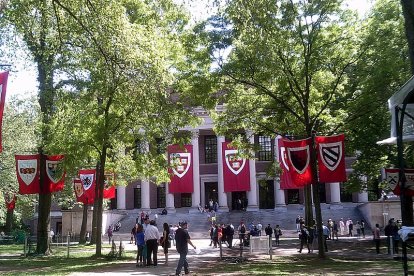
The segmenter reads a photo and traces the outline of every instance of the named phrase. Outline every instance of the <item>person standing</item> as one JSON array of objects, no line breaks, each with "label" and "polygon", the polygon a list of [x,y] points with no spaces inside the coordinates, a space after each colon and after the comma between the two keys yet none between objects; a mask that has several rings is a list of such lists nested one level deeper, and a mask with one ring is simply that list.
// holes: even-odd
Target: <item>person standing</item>
[{"label": "person standing", "polygon": [[275,240],[276,246],[280,246],[279,245],[280,236],[282,235],[282,233],[281,229],[279,225],[276,225],[275,229],[274,227]]},{"label": "person standing", "polygon": [[269,223],[265,229],[265,233],[267,237],[268,235],[271,239],[273,231],[273,230],[271,226],[270,225]]},{"label": "person standing", "polygon": [[136,225],[131,229],[131,233],[130,244],[134,243],[136,246],[136,238],[135,240],[137,230],[138,228],[138,224],[134,224]]},{"label": "person standing", "polygon": [[373,238],[375,243],[376,249],[376,253],[379,254],[380,252],[380,233],[379,224],[376,224],[374,230],[372,231],[373,233]]},{"label": "person standing", "polygon": [[362,237],[365,238],[365,221],[363,220],[361,220],[361,228],[360,226]]},{"label": "person standing", "polygon": [[176,248],[180,256],[177,266],[176,271],[176,275],[181,275],[181,271],[184,266],[184,270],[185,274],[189,274],[189,268],[188,263],[186,258],[188,251],[188,244],[190,244],[195,250],[196,246],[191,242],[190,236],[188,232],[188,226],[187,222],[182,222],[180,228],[178,228],[175,234]]},{"label": "person standing", "polygon": [[353,237],[353,223],[351,219],[349,218],[347,222],[348,226],[348,233],[349,237]]},{"label": "person standing", "polygon": [[137,247],[137,260],[136,266],[138,267],[145,266],[146,264],[146,257],[144,254],[144,249],[145,245],[144,234],[143,228],[141,224],[138,224],[138,226],[136,232],[135,239]]},{"label": "person standing", "polygon": [[327,241],[328,238],[330,234],[330,230],[329,229],[326,225],[322,224],[322,227],[324,239],[324,244],[325,252],[328,252]]},{"label": "person standing", "polygon": [[234,232],[234,226],[232,224],[228,224],[230,225],[227,225],[226,229],[226,233],[228,245],[229,248],[233,248],[232,247]]},{"label": "person standing", "polygon": [[260,237],[262,234],[262,230],[263,226],[260,222],[257,224],[257,229]]},{"label": "person standing", "polygon": [[300,215],[298,215],[295,221],[296,225],[296,228],[297,232],[300,232]]},{"label": "person standing", "polygon": [[341,218],[339,224],[340,228],[340,232],[341,236],[343,236],[345,232],[345,224],[343,220],[343,218]]},{"label": "person standing", "polygon": [[113,235],[113,231],[112,226],[111,224],[108,228],[107,233],[109,241],[109,244],[111,244],[112,239]]},{"label": "person standing", "polygon": [[[158,242],[160,238],[160,235],[158,230],[156,226],[155,225],[155,221],[151,220],[145,231],[145,239],[147,250],[147,261],[146,266],[151,266],[153,262],[153,266],[157,266],[157,256]],[[151,253],[153,256],[153,260],[151,260]]]},{"label": "person standing", "polygon": [[357,238],[360,238],[361,234],[361,226],[359,221],[358,220],[355,226],[355,227],[357,234]]},{"label": "person standing", "polygon": [[310,253],[310,249],[308,241],[309,235],[309,233],[304,224],[301,224],[300,227],[300,232],[299,236],[300,242],[300,248],[298,252],[301,253],[304,245],[306,245],[307,249],[308,249],[308,253]]},{"label": "person standing", "polygon": [[168,265],[168,250],[171,246],[171,241],[170,243],[169,237],[170,231],[168,223],[164,223],[163,226],[163,235],[160,243],[163,248],[163,250],[165,258],[165,264]]}]

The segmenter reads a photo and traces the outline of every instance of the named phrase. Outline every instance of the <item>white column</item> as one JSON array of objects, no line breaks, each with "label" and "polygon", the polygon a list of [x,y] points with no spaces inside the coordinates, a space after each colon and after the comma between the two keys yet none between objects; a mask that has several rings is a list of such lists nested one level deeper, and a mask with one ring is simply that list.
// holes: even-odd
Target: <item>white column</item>
[{"label": "white column", "polygon": [[117,186],[117,209],[120,210],[125,210],[126,208],[126,192],[125,194],[126,187],[124,186]]},{"label": "white column", "polygon": [[218,190],[219,210],[221,212],[228,212],[229,210],[227,203],[227,195],[224,191],[224,180],[223,169],[222,148],[222,143],[226,141],[224,136],[218,136],[217,139],[217,153],[218,173]]},{"label": "white column", "polygon": [[[246,211],[256,211],[259,209],[258,206],[257,184],[256,170],[256,166],[255,159],[253,158],[248,160],[249,164],[250,180],[250,191],[247,192],[248,204]],[[247,134],[248,135],[250,144],[254,145],[254,134],[250,131],[248,131]]]},{"label": "white column", "polygon": [[358,203],[364,203],[368,202],[368,193],[365,189],[364,191],[358,193]]},{"label": "white column", "polygon": [[338,182],[334,182],[336,183],[330,183],[326,184],[330,187],[330,198],[331,196],[330,204],[339,204],[341,203],[340,194],[340,183]]},{"label": "white column", "polygon": [[166,194],[166,208],[168,213],[176,213],[176,211],[174,203],[174,194],[170,193],[169,192],[169,183],[166,183],[166,190],[165,188]]},{"label": "white column", "polygon": [[[280,189],[280,177],[276,177],[274,180],[274,188],[275,206],[275,210],[283,211],[287,212],[286,203],[285,194],[284,190]],[[279,162],[278,142],[281,137],[279,134],[275,139],[274,142],[274,158],[277,163]]]},{"label": "white column", "polygon": [[[368,202],[368,193],[366,189],[364,189],[364,190],[358,193],[358,203],[363,203]],[[360,179],[363,183],[366,183],[367,181],[367,177],[365,176],[361,176]]]},{"label": "white column", "polygon": [[274,181],[274,187],[275,205],[275,210],[283,211],[287,211],[286,205],[285,194],[284,190],[281,190],[280,187],[280,180],[279,178],[275,178]]},{"label": "white column", "polygon": [[200,183],[199,162],[199,130],[196,130],[192,131],[192,137],[193,155],[193,159],[192,163],[193,169],[193,184],[192,203],[192,209],[190,209],[190,212],[199,212],[198,207],[200,204]]},{"label": "white column", "polygon": [[144,179],[142,180],[141,181],[141,209],[145,210],[149,210],[150,208],[150,185],[149,180]]}]

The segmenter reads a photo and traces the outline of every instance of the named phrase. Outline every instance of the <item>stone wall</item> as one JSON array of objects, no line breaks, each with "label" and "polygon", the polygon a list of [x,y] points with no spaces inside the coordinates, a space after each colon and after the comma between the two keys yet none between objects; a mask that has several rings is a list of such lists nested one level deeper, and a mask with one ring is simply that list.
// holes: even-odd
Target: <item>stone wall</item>
[{"label": "stone wall", "polygon": [[369,225],[371,229],[378,223],[382,229],[387,223],[389,219],[393,218],[397,219],[401,219],[401,212],[400,201],[379,201],[375,202],[370,202],[359,205],[359,209]]}]

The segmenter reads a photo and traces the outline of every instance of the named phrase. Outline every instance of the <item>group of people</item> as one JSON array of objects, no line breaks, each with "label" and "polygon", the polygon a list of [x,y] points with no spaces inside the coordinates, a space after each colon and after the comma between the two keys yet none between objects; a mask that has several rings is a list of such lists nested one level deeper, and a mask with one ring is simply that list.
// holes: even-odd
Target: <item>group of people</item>
[{"label": "group of people", "polygon": [[[162,246],[165,259],[165,264],[168,265],[168,252],[171,247],[171,243],[173,240],[177,251],[180,255],[176,270],[176,275],[180,275],[183,268],[185,273],[189,273],[188,263],[186,258],[188,251],[188,244],[192,245],[195,250],[196,248],[194,244],[193,244],[187,231],[188,223],[186,222],[181,222],[176,228],[164,222],[161,235],[156,225],[156,221],[144,216],[143,223],[137,223],[131,231],[133,235],[130,242],[134,242],[137,246],[136,267],[151,266],[158,266],[158,260],[157,256],[158,250],[158,246]],[[112,225],[108,229],[108,236],[111,241],[112,235]]]},{"label": "group of people", "polygon": [[231,224],[212,224],[209,231],[210,239],[210,246],[214,246],[216,248],[220,243],[224,243],[230,248],[232,248],[233,242],[234,230],[234,226]]}]

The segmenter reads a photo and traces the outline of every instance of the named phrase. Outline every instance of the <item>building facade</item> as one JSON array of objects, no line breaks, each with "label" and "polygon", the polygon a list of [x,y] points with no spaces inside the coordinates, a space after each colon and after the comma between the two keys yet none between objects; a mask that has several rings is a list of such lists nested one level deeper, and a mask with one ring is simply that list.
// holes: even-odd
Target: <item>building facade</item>
[{"label": "building facade", "polygon": [[[223,142],[228,141],[225,136],[217,136],[213,130],[213,121],[202,108],[195,110],[197,116],[203,118],[203,123],[196,128],[183,129],[183,131],[190,131],[192,135],[191,143],[193,147],[193,193],[171,194],[168,190],[168,183],[156,184],[148,180],[138,180],[125,187],[117,187],[116,197],[111,203],[111,209],[128,210],[138,209],[145,210],[165,208],[170,212],[175,212],[177,208],[190,207],[190,211],[197,211],[199,206],[206,206],[211,199],[219,204],[219,211],[226,212],[242,208],[253,211],[261,209],[273,209],[284,210],[288,204],[304,204],[304,198],[303,189],[291,190],[281,190],[279,178],[268,178],[265,173],[274,159],[277,151],[275,147],[276,141],[271,137],[259,135],[248,135],[251,143],[256,145],[259,149],[256,153],[256,160],[248,160],[250,173],[250,191],[224,193],[223,168],[221,155]],[[342,202],[355,202],[362,203],[368,201],[368,192],[348,194],[343,190],[343,183],[322,183],[321,188],[321,202],[336,206],[340,206]],[[346,158],[347,173],[351,172],[351,164],[356,158]]]}]

